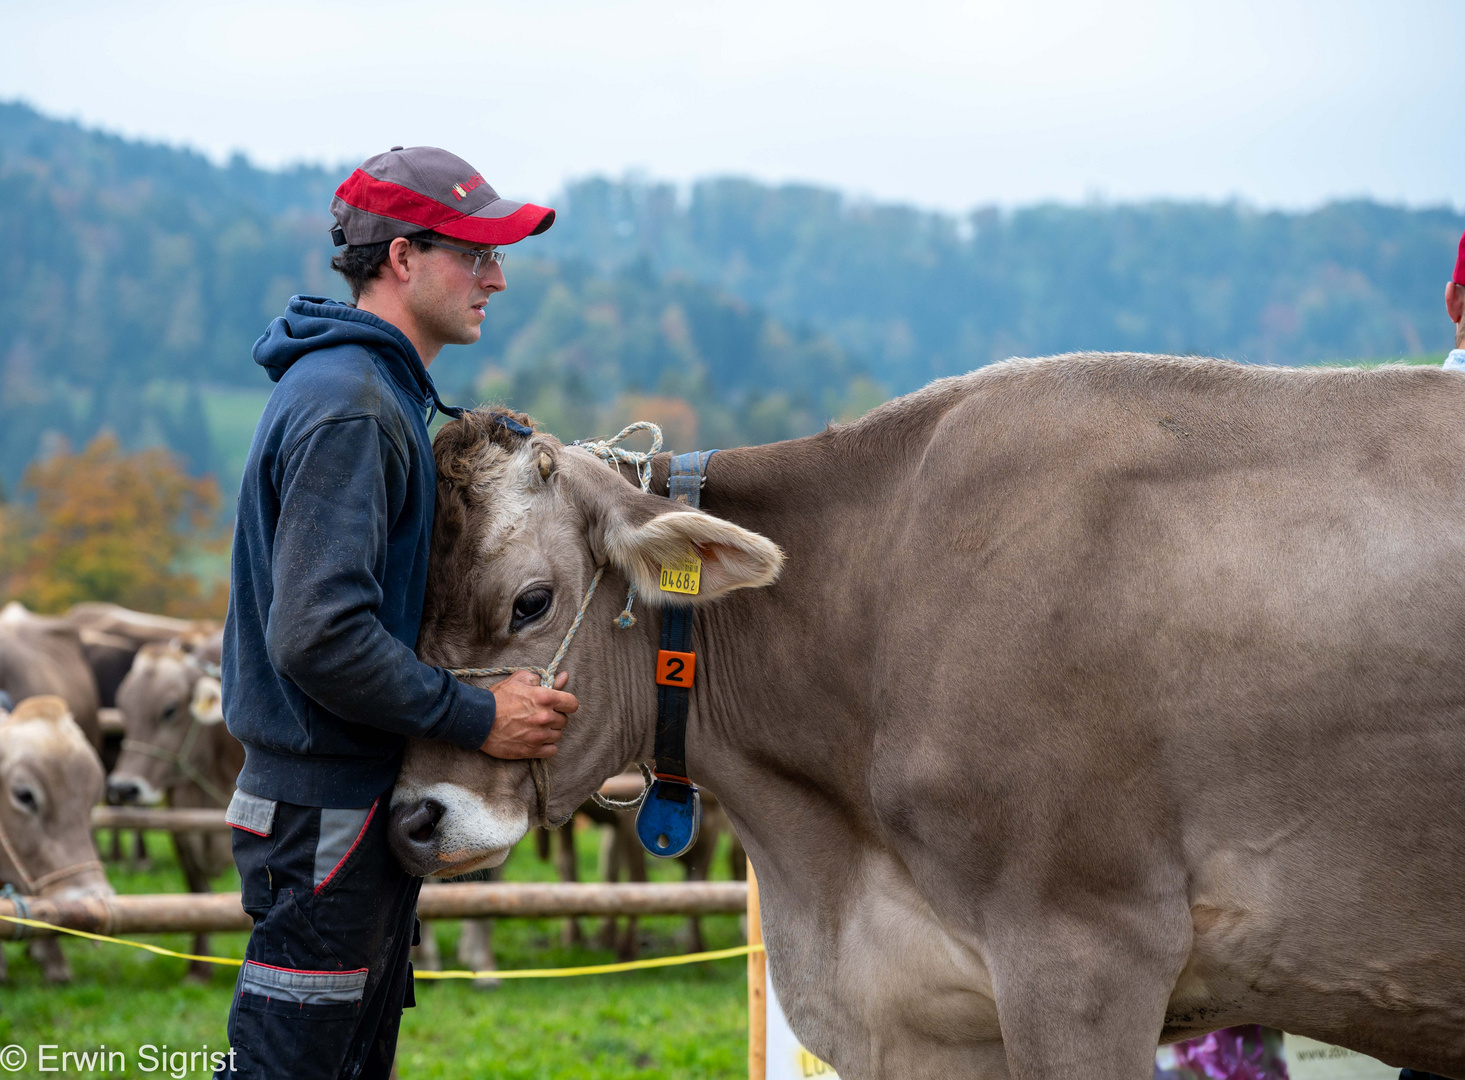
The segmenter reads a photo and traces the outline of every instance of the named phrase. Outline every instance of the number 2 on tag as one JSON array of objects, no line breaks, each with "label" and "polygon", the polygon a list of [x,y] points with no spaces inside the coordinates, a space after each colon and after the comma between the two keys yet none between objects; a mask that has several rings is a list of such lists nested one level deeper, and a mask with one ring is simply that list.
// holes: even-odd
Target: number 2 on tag
[{"label": "number 2 on tag", "polygon": [[662,591],[694,595],[698,594],[700,587],[700,579],[702,560],[695,555],[689,554],[677,563],[663,563],[660,568],[660,587]]}]

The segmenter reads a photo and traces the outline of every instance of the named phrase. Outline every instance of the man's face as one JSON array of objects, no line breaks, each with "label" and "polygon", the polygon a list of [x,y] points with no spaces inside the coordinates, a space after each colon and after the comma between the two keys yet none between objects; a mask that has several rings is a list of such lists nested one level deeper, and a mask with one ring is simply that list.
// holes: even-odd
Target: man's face
[{"label": "man's face", "polygon": [[[473,272],[474,256],[443,248],[431,247],[426,251],[410,250],[411,280],[403,298],[423,334],[443,344],[472,344],[479,340],[488,302],[493,293],[505,290],[506,284],[502,267],[489,259],[484,259],[477,277]],[[463,242],[452,242],[465,248],[473,246]]]}]

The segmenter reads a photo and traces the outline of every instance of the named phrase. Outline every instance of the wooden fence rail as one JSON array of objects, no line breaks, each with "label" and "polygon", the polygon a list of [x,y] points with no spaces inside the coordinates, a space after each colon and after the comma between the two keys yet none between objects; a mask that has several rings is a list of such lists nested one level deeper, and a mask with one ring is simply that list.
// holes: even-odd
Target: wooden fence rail
[{"label": "wooden fence rail", "polygon": [[[91,810],[91,827],[130,830],[159,830],[175,832],[200,832],[227,831],[223,809],[191,809],[97,806]],[[635,772],[614,777],[602,784],[601,793],[608,798],[621,799],[633,798],[643,787],[642,778]],[[711,805],[715,798],[704,792],[704,806]]]},{"label": "wooden fence rail", "polygon": [[222,832],[228,830],[224,809],[188,809],[97,806],[91,809],[91,827],[130,830],[161,830],[175,832]]},{"label": "wooden fence rail", "polygon": [[[619,916],[740,914],[746,912],[748,891],[746,882],[726,882],[609,884],[603,883],[525,883],[497,882],[428,884],[421,889],[417,913],[422,919],[503,918],[543,918],[577,916]],[[239,893],[123,895],[62,900],[34,898],[26,900],[30,918],[68,928],[109,935],[178,932],[215,932],[248,930],[253,924],[240,905]],[[0,940],[29,936],[54,936],[52,931],[34,929],[0,920]],[[0,915],[21,915],[12,901],[0,899]]]}]

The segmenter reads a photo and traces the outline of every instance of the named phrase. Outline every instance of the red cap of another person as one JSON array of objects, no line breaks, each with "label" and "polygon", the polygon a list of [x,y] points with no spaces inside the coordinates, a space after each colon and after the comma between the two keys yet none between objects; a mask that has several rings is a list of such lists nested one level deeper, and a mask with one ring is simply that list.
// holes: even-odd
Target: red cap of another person
[{"label": "red cap of another person", "polygon": [[1453,277],[1453,282],[1460,285],[1465,286],[1465,234],[1462,234]]},{"label": "red cap of another person", "polygon": [[475,168],[455,155],[434,147],[395,148],[367,160],[338,187],[330,208],[338,227],[332,232],[338,247],[343,243],[355,246],[381,242],[427,230],[478,245],[511,244],[549,229],[555,218],[554,209],[502,199]]}]

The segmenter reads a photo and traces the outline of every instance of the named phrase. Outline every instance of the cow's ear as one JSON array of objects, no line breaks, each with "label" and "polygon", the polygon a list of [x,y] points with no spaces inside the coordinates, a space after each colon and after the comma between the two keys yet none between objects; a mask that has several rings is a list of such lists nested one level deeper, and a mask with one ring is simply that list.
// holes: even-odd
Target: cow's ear
[{"label": "cow's ear", "polygon": [[[766,586],[775,581],[784,563],[781,549],[766,537],[701,511],[674,508],[667,499],[643,493],[618,474],[587,456],[582,463],[577,453],[573,466],[560,470],[589,522],[591,547],[635,584],[638,594],[646,601],[696,602],[714,599],[736,589]],[[695,593],[690,587],[695,568]],[[663,581],[675,587],[664,591]]]},{"label": "cow's ear", "polygon": [[197,722],[204,725],[218,724],[223,721],[221,683],[216,677],[204,675],[200,677],[195,684],[190,707],[190,711]]},{"label": "cow's ear", "polygon": [[667,512],[634,526],[627,525],[607,531],[607,556],[637,587],[639,595],[650,600],[691,601],[714,599],[732,590],[770,585],[778,577],[784,559],[778,546],[763,536],[701,511]]}]

